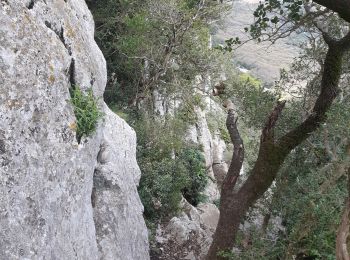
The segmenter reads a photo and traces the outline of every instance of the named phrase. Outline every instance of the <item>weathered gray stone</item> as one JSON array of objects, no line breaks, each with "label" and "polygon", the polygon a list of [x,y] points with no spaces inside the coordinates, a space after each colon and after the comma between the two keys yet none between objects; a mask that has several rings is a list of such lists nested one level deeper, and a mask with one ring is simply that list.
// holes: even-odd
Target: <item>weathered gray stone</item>
[{"label": "weathered gray stone", "polygon": [[[199,204],[197,207],[191,206],[184,198],[181,203],[181,213],[177,216],[171,219],[167,224],[159,226],[156,239],[161,249],[160,259],[172,260],[187,259],[199,260],[203,259],[209,248],[219,217],[219,211],[215,205],[211,203]],[[189,128],[185,137],[188,142],[196,144],[201,147],[205,161],[207,174],[209,178],[207,186],[203,193],[207,196],[207,202],[213,202],[219,198],[218,180],[216,178],[220,165],[221,175],[220,173],[221,183],[227,172],[227,165],[224,159],[224,153],[226,150],[225,142],[221,139],[219,135],[212,135],[209,129],[206,117],[206,113],[213,110],[221,115],[225,113],[219,105],[209,98],[205,98],[206,110],[196,107],[197,123]],[[202,78],[198,76],[196,84],[200,84]],[[217,171],[214,177],[214,170]]]},{"label": "weathered gray stone", "polygon": [[199,211],[200,217],[200,222],[204,225],[209,229],[214,232],[216,228],[219,218],[219,214],[220,214],[218,209],[214,204],[208,203],[202,203],[198,205],[197,210]]},{"label": "weathered gray stone", "polygon": [[138,185],[140,177],[140,171],[137,164],[135,156],[136,152],[136,136],[132,129],[121,119],[117,117],[106,107],[105,123],[102,132],[102,137],[101,148],[98,157],[98,165],[94,174],[94,186],[92,196],[92,201],[99,253],[99,259],[148,259],[148,252],[147,229],[144,223],[142,216],[143,207],[137,195],[136,185]]},{"label": "weathered gray stone", "polygon": [[205,162],[207,174],[209,176],[208,183],[203,193],[207,196],[208,201],[214,201],[218,199],[220,194],[216,183],[214,174],[212,166],[213,166],[213,143],[212,136],[209,129],[205,115],[207,113],[200,108],[196,106],[195,111],[197,115],[197,122],[195,126],[195,130],[190,127],[187,138],[190,142],[191,141],[200,145],[203,151],[203,155],[205,159]]},{"label": "weathered gray stone", "polygon": [[214,175],[218,185],[219,189],[221,189],[221,187],[228,170],[228,166],[225,160],[225,153],[227,149],[225,142],[221,139],[219,134],[215,134],[213,137],[213,169]]},{"label": "weathered gray stone", "polygon": [[177,216],[172,218],[167,225],[163,227],[159,227],[157,240],[163,250],[160,259],[173,260],[189,259],[198,260],[203,260],[207,252],[212,241],[212,236],[215,230],[219,217],[219,211],[215,205],[208,203],[200,204],[197,209],[191,205],[184,199],[181,201],[182,213]]},{"label": "weathered gray stone", "polygon": [[[139,173],[135,158],[135,133],[105,106],[101,98],[106,82],[106,67],[104,57],[94,41],[94,26],[91,14],[83,0],[38,0],[34,1],[9,0],[0,2],[0,184],[0,259],[139,259],[148,259],[147,233],[142,216],[142,209],[136,189]],[[78,144],[75,134],[75,118],[70,101],[69,88],[73,84],[85,90],[92,87],[95,96],[100,98],[100,108],[105,114],[95,133]],[[94,172],[103,178],[103,183],[93,178]],[[93,203],[91,199],[93,185],[96,191]],[[101,147],[110,152],[110,157],[103,153]]]}]

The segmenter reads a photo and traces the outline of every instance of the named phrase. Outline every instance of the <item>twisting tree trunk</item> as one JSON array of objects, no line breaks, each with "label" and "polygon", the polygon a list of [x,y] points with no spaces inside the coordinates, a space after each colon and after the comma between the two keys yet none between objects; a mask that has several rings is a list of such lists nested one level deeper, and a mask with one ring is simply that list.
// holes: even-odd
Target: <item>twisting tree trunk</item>
[{"label": "twisting tree trunk", "polygon": [[227,120],[227,125],[234,148],[231,164],[226,177],[223,183],[221,193],[220,216],[217,228],[207,256],[207,260],[226,259],[217,254],[222,251],[231,251],[234,245],[239,225],[246,213],[271,185],[286,157],[290,152],[300,144],[326,120],[326,113],[331,106],[339,91],[338,86],[342,69],[342,59],[345,53],[350,47],[350,32],[345,37],[339,40],[331,39],[328,35],[324,34],[324,38],[328,46],[328,49],[324,63],[319,95],[315,103],[312,113],[306,120],[277,140],[274,138],[274,129],[277,121],[285,105],[285,102],[279,102],[271,113],[262,131],[258,156],[254,166],[248,178],[238,191],[234,191],[234,187],[237,181],[244,157],[244,150],[243,143],[238,132],[233,110],[229,108]]}]

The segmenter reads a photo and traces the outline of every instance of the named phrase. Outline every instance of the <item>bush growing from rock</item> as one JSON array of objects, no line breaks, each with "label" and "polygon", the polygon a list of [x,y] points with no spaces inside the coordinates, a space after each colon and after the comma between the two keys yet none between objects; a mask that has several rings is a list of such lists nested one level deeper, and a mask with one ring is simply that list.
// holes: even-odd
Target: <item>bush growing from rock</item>
[{"label": "bush growing from rock", "polygon": [[93,133],[96,129],[97,124],[98,120],[102,117],[102,113],[99,111],[95,97],[93,95],[92,89],[89,89],[86,94],[81,91],[79,87],[75,86],[70,90],[71,98],[71,102],[74,107],[74,113],[76,117],[76,134],[79,144],[83,136],[88,136]]}]

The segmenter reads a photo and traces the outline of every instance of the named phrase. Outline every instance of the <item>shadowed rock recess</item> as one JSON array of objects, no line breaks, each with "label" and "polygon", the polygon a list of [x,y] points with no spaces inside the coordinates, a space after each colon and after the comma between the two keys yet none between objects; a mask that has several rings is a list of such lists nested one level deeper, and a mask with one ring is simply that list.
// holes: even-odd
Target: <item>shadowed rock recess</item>
[{"label": "shadowed rock recess", "polygon": [[[106,81],[106,66],[104,58],[94,40],[94,22],[84,0],[0,0],[0,185],[0,259],[10,260],[15,259],[121,259],[126,260],[149,259],[147,231],[142,215],[143,208],[136,189],[141,174],[136,161],[136,137],[134,131],[121,119],[109,110],[102,99]],[[80,145],[77,141],[75,128],[76,120],[70,100],[69,88],[77,86],[86,92],[91,86],[95,97],[99,98],[98,105],[104,115],[92,136],[82,138]]]}]

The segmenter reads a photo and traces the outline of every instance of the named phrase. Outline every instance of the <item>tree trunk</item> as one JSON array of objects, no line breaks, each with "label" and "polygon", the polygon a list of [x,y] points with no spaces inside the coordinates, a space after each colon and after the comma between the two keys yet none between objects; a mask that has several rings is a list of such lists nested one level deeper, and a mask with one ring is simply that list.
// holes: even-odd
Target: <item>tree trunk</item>
[{"label": "tree trunk", "polygon": [[349,226],[350,200],[348,199],[346,203],[347,204],[344,210],[339,228],[337,233],[336,244],[336,259],[339,260],[350,260],[348,248],[347,244],[347,240],[349,235]]},{"label": "tree trunk", "polygon": [[284,107],[285,102],[279,102],[269,116],[261,135],[259,154],[254,166],[248,178],[238,191],[233,191],[244,159],[244,148],[236,124],[237,120],[234,119],[233,110],[229,108],[227,120],[227,126],[234,148],[231,164],[221,190],[220,216],[217,228],[207,256],[207,260],[226,259],[224,256],[219,256],[220,252],[232,251],[240,223],[247,212],[271,185],[275,178],[287,155],[300,144],[326,120],[326,113],[331,106],[338,93],[338,86],[342,69],[342,59],[345,52],[350,48],[350,31],[345,37],[339,40],[331,39],[328,35],[324,35],[324,38],[329,47],[325,58],[319,95],[316,101],[311,115],[303,122],[298,126],[287,133],[279,139],[275,140],[274,133],[274,129],[278,119]]},{"label": "tree trunk", "polygon": [[237,233],[239,228],[240,222],[243,216],[242,213],[243,213],[237,201],[235,205],[226,211],[229,214],[220,214],[219,223],[218,221],[217,230],[221,232],[215,232],[213,239],[213,242],[210,248],[211,251],[208,254],[208,259],[225,259],[224,257],[214,256],[218,252],[225,252],[228,248],[233,249],[232,239],[232,235]]},{"label": "tree trunk", "polygon": [[350,168],[348,168],[348,192],[349,194],[347,199],[345,203],[344,210],[342,215],[341,222],[338,229],[336,241],[336,259],[339,260],[350,260],[349,252],[348,247],[348,241],[350,229],[349,221],[350,215]]}]

